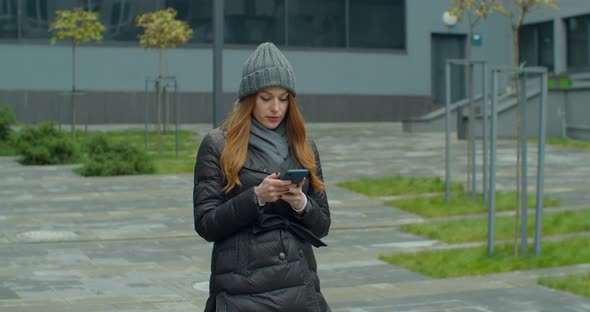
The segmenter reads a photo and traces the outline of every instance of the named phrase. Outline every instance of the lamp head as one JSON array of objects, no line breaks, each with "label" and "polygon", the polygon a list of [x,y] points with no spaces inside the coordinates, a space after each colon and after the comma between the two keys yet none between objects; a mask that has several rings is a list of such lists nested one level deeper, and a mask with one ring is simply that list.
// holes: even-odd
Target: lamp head
[{"label": "lamp head", "polygon": [[456,16],[452,14],[448,11],[445,11],[443,14],[442,19],[444,24],[448,27],[454,27],[457,23],[458,21]]}]

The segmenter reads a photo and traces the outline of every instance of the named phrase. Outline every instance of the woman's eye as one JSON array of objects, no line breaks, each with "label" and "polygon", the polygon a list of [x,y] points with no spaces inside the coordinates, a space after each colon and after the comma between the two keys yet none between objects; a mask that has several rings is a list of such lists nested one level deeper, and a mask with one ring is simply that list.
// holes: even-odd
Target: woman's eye
[{"label": "woman's eye", "polygon": [[282,98],[284,99],[280,99],[280,101],[284,102],[288,101],[288,98]]},{"label": "woman's eye", "polygon": [[269,98],[262,97],[260,98],[264,101],[268,101],[271,99]]}]

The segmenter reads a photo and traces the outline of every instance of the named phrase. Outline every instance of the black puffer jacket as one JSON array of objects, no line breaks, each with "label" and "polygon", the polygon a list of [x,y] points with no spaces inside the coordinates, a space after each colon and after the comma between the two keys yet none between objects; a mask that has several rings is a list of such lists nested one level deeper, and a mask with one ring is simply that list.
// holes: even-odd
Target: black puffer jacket
[{"label": "black puffer jacket", "polygon": [[[205,311],[254,311],[258,312],[271,311],[330,311],[320,291],[317,267],[311,244],[318,246],[324,245],[318,238],[326,236],[331,223],[326,193],[314,190],[307,181],[302,188],[309,200],[304,214],[300,215],[293,211],[289,204],[281,200],[259,207],[253,188],[261,183],[268,174],[302,167],[291,154],[278,168],[261,159],[256,167],[241,169],[238,175],[243,187],[237,187],[228,193],[223,192],[223,178],[219,160],[225,144],[224,132],[216,129],[204,137],[198,153],[194,177],[194,222],[197,233],[208,241],[214,241],[211,263],[210,294]],[[319,157],[315,144],[310,140],[316,158],[318,178],[323,179]]]}]

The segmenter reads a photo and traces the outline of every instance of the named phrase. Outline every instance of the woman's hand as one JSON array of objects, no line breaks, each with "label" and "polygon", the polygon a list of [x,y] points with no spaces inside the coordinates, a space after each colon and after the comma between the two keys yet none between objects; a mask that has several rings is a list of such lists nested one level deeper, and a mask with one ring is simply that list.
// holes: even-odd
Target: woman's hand
[{"label": "woman's hand", "polygon": [[303,178],[299,184],[292,184],[288,185],[288,192],[282,195],[282,199],[291,205],[294,210],[298,212],[302,212],[305,207],[306,202],[306,195],[302,192],[302,187],[305,182],[306,178]]},{"label": "woman's hand", "polygon": [[264,204],[274,202],[280,199],[290,190],[290,186],[292,186],[289,181],[279,180],[279,173],[273,173],[265,178],[258,186],[254,187],[254,191],[260,203]]}]

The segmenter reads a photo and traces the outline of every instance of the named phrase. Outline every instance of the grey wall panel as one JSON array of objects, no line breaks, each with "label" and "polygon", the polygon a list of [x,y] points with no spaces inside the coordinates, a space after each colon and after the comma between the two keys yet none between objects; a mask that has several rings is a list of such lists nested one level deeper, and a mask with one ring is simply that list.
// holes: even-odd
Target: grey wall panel
[{"label": "grey wall panel", "polygon": [[[297,96],[298,105],[306,120],[316,122],[363,121],[399,121],[420,116],[435,108],[430,97],[416,96],[327,95],[302,94]],[[150,124],[156,122],[156,99],[153,93],[147,95],[143,92],[88,92],[77,99],[77,124],[143,123],[145,119],[145,109],[147,104]],[[71,120],[70,97],[60,92],[42,91],[37,92],[19,91],[0,91],[0,106],[9,106],[14,109],[18,120],[25,123],[34,123],[47,120],[70,124]],[[212,122],[212,98],[210,93],[178,93],[177,103],[179,110],[179,123],[201,123]],[[237,97],[237,93],[225,93],[224,98],[224,111],[226,116],[232,110]],[[172,108],[170,122],[174,120]],[[162,123],[166,115],[161,114]]]},{"label": "grey wall panel", "polygon": [[[402,125],[404,132],[412,133],[427,132],[445,132],[445,115],[439,118],[427,119],[421,120],[423,119],[404,120]],[[455,110],[450,113],[450,131],[455,132],[457,128],[457,114]]]},{"label": "grey wall panel", "polygon": [[562,92],[566,92],[566,135],[571,138],[583,140],[590,140],[590,89],[586,88],[576,88],[572,89],[567,89]]},{"label": "grey wall panel", "polygon": [[[561,103],[558,97],[552,96],[548,96],[547,104],[546,137],[562,137]],[[515,105],[506,109],[499,111],[497,125],[497,136],[500,138],[516,138],[517,132],[517,106]],[[528,99],[526,105],[526,130],[527,137],[532,138],[538,137],[539,129],[539,118],[540,96],[537,95]],[[476,118],[474,125],[474,133],[477,137],[481,137],[482,131],[482,118]]]}]

